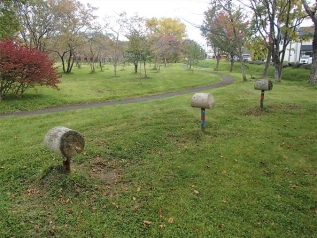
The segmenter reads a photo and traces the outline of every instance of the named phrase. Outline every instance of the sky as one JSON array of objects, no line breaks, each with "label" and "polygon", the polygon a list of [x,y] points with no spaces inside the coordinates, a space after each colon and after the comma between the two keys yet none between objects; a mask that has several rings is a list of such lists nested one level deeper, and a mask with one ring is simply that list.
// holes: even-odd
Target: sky
[{"label": "sky", "polygon": [[204,17],[204,11],[208,10],[210,0],[81,0],[79,1],[86,5],[88,3],[95,7],[99,7],[96,13],[101,19],[105,16],[110,16],[116,13],[120,13],[124,11],[129,15],[133,15],[136,13],[141,17],[149,18],[154,17],[159,18],[164,17],[179,18],[186,26],[187,34],[190,39],[194,40],[202,46],[206,44],[205,40],[201,35],[201,31],[192,25],[201,25],[203,21]]}]

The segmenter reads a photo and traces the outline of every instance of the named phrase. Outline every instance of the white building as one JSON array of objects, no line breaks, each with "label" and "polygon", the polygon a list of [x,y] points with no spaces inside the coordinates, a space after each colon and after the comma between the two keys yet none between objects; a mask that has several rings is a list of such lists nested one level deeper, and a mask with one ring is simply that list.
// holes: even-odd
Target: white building
[{"label": "white building", "polygon": [[[284,61],[293,62],[299,62],[301,55],[308,55],[312,56],[313,52],[312,43],[312,39],[308,39],[310,40],[300,40],[297,42],[290,42],[285,52],[285,56]],[[314,32],[314,27],[302,27],[300,28],[299,29],[299,33],[301,39],[303,35],[308,34],[313,34]]]}]

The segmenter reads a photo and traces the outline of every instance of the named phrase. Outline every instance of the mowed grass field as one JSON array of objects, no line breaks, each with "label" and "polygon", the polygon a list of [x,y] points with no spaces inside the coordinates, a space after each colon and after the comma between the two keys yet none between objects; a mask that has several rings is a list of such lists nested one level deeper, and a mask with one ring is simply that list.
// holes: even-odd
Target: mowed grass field
[{"label": "mowed grass field", "polygon": [[[307,84],[305,73],[297,73],[297,69],[287,69],[284,80],[280,83],[274,83],[273,90],[265,93],[264,110],[260,110],[260,91],[253,89],[254,81],[260,77],[260,66],[249,66],[255,78],[242,83],[240,72],[226,72],[228,64],[222,62],[221,73],[233,75],[236,79],[234,84],[225,87],[204,91],[212,94],[216,100],[216,107],[206,111],[206,130],[200,131],[200,109],[190,107],[191,94],[132,104],[109,106],[48,114],[20,117],[1,118],[0,145],[0,237],[7,237],[315,237],[317,232],[317,160],[316,87]],[[119,77],[113,78],[111,70],[90,74],[88,66],[74,70],[74,74],[63,77],[59,92],[41,88],[38,95],[30,93],[24,97],[1,102],[1,112],[32,109],[55,105],[107,100],[114,100],[156,93],[206,85],[220,81],[219,76],[197,70],[212,71],[213,61],[206,61],[210,69],[200,68],[193,72],[184,70],[181,63],[162,69],[160,73],[148,72],[150,78],[140,81],[139,76],[132,73],[132,68],[119,72]],[[43,146],[43,138],[47,131],[56,126],[64,126],[79,132],[85,137],[85,151],[71,159],[71,174],[65,174],[62,170],[62,157]],[[107,93],[95,93],[98,89],[97,85]],[[293,74],[303,78],[291,78]]]}]

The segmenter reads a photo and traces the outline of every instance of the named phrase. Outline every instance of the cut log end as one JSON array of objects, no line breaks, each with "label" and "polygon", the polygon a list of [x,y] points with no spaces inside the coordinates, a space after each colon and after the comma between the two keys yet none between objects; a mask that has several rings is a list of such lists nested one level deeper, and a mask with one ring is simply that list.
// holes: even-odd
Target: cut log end
[{"label": "cut log end", "polygon": [[60,150],[63,156],[67,157],[65,158],[70,158],[77,154],[81,153],[83,151],[85,144],[84,138],[83,138],[81,134],[75,131],[71,130],[63,134],[62,138],[61,136]]},{"label": "cut log end", "polygon": [[64,156],[63,167],[65,172],[70,172],[70,158],[77,154],[81,153],[84,149],[85,143],[84,139],[82,135],[76,131],[66,128],[67,127],[57,126],[59,127],[55,127],[48,131],[44,138],[44,144],[50,149],[56,153],[60,154]]}]

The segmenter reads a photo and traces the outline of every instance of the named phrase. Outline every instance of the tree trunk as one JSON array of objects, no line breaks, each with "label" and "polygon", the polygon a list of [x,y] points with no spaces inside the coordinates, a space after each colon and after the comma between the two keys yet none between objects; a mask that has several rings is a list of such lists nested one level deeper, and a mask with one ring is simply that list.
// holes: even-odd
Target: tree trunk
[{"label": "tree trunk", "polygon": [[230,71],[228,72],[232,72],[233,70],[234,60],[230,60]]},{"label": "tree trunk", "polygon": [[216,71],[219,70],[219,64],[221,56],[218,54],[216,57],[216,66],[214,70]]},{"label": "tree trunk", "polygon": [[136,74],[138,71],[138,61],[135,60],[134,63],[134,70]]},{"label": "tree trunk", "polygon": [[63,167],[66,172],[70,172],[70,158],[79,153],[84,149],[85,143],[83,136],[79,133],[73,130],[67,128],[65,127],[59,126],[53,128],[47,132],[44,138],[44,142],[45,146],[55,152],[64,156]]},{"label": "tree trunk", "polygon": [[115,63],[113,63],[114,69],[114,76],[117,76],[117,64]]},{"label": "tree trunk", "polygon": [[311,84],[316,84],[317,82],[317,15],[316,13],[317,7],[316,3],[310,7],[307,2],[306,0],[302,0],[302,3],[304,7],[306,12],[309,16],[314,24],[313,46],[313,58],[310,73],[310,77],[308,82]]},{"label": "tree trunk", "polygon": [[266,60],[265,67],[263,72],[262,77],[264,80],[267,76],[268,72],[271,62],[272,52],[270,48],[268,51],[267,59]]},{"label": "tree trunk", "polygon": [[275,70],[274,77],[276,82],[281,82],[282,72],[282,63],[280,62],[278,63],[276,63],[275,66]]},{"label": "tree trunk", "polygon": [[146,61],[144,61],[144,66],[145,78],[147,78],[146,64]]},{"label": "tree trunk", "polygon": [[69,52],[69,56],[67,62],[67,67],[66,72],[67,74],[71,73],[72,69],[74,63],[73,50],[70,50]]},{"label": "tree trunk", "polygon": [[313,58],[311,66],[310,73],[309,83],[312,84],[316,84],[317,82],[317,20],[315,23],[315,30],[313,40]]}]

